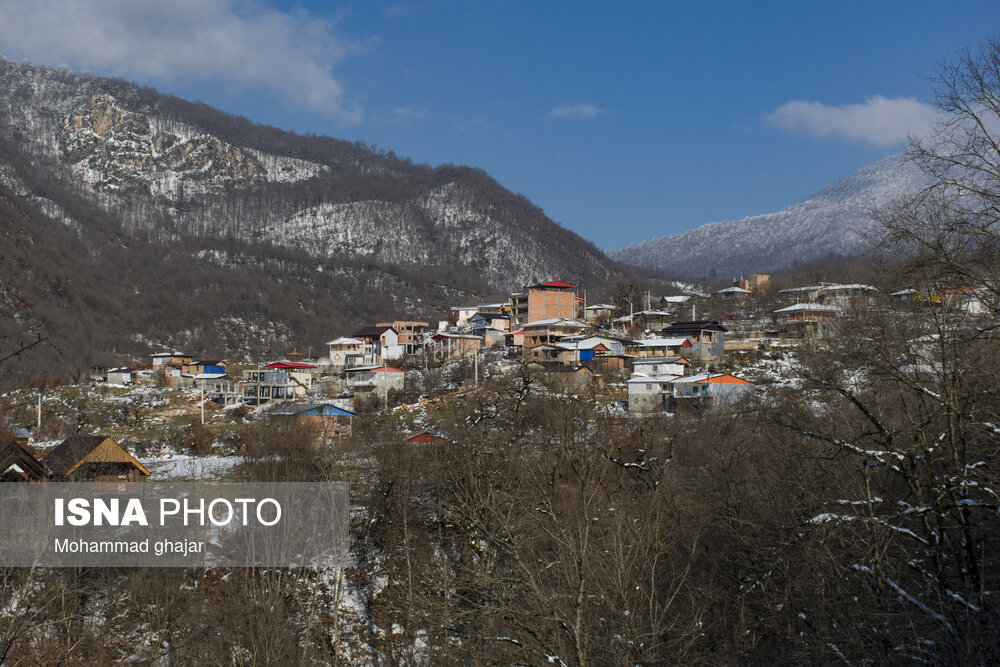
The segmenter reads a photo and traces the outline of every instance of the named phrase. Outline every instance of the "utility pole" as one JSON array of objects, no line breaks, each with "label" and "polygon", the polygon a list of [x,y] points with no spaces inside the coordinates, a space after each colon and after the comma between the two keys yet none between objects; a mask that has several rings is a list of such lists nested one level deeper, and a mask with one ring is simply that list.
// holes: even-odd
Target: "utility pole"
[{"label": "utility pole", "polygon": [[201,424],[204,425],[205,423],[205,398],[204,383],[203,379],[201,389]]},{"label": "utility pole", "polygon": [[[388,399],[388,384],[387,380],[388,376],[385,364],[383,364],[382,370],[383,397],[385,408],[385,412],[388,413],[389,412]],[[378,376],[376,373],[376,379]]]},{"label": "utility pole", "polygon": [[474,368],[475,386],[478,387],[479,383],[479,374],[478,353],[478,349],[474,351]]},{"label": "utility pole", "polygon": [[37,425],[36,438],[39,437],[38,434],[40,432],[42,423],[42,389],[40,386],[38,396],[37,419]]}]

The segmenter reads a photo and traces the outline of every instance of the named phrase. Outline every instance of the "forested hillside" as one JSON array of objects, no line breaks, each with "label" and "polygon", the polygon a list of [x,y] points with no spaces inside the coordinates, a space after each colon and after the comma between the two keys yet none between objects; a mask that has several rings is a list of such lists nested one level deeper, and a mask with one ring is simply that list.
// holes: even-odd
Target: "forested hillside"
[{"label": "forested hillside", "polygon": [[[29,321],[46,329],[61,346],[75,346],[74,364],[85,364],[106,353],[139,354],[149,349],[145,339],[238,355],[316,344],[369,319],[397,314],[423,318],[441,316],[454,301],[489,297],[534,280],[556,277],[585,285],[604,284],[612,264],[596,247],[554,223],[526,198],[508,191],[479,169],[449,165],[431,168],[358,143],[281,131],[128,83],[0,60],[0,185],[4,209],[0,221],[4,235],[19,241],[4,251],[5,314],[22,320],[9,328],[19,332]],[[79,323],[93,321],[85,338],[79,336]]]}]

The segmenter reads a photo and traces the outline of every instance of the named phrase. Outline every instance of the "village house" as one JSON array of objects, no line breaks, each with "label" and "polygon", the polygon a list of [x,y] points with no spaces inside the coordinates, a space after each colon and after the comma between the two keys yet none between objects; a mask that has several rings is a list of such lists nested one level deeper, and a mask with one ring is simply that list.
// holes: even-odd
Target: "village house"
[{"label": "village house", "polygon": [[60,481],[127,481],[134,482],[149,476],[150,472],[136,459],[110,437],[102,435],[70,436],[44,457],[44,463],[52,473],[53,479]]},{"label": "village house", "polygon": [[624,370],[629,367],[634,356],[626,353],[626,346],[634,341],[601,333],[588,333],[563,337],[558,344],[563,349],[575,350],[575,354],[566,355],[564,363],[571,365],[584,365],[596,372]]},{"label": "village house", "polygon": [[640,331],[658,329],[671,323],[675,317],[675,312],[666,310],[643,310],[615,319],[612,323],[618,327],[627,328],[632,327]]},{"label": "village house", "polygon": [[681,355],[686,357],[692,362],[704,365],[708,365],[722,361],[725,355],[724,338],[727,329],[714,320],[698,320],[694,321],[679,321],[661,330],[660,334],[665,337],[686,337],[691,343],[691,348]]},{"label": "village house", "polygon": [[840,309],[834,306],[802,302],[773,311],[779,334],[784,336],[796,338],[819,338],[826,337],[831,331],[831,326],[839,317],[841,313]]},{"label": "village house", "polygon": [[341,372],[345,367],[360,366],[365,365],[365,341],[352,337],[342,337],[326,342],[329,349],[329,363],[333,372]]},{"label": "village house", "polygon": [[649,376],[677,376],[684,375],[692,363],[682,356],[666,356],[664,357],[648,357],[640,359],[636,359],[633,363],[632,370],[634,374],[641,374]]},{"label": "village house", "polygon": [[751,382],[729,374],[720,373],[685,376],[665,375],[645,376],[635,375],[626,382],[629,394],[629,412],[648,413],[662,411],[672,411],[689,407],[690,403],[697,400],[699,404],[717,406],[730,403],[745,397],[754,386]]},{"label": "village house", "polygon": [[353,337],[361,340],[365,343],[363,351],[363,365],[372,366],[390,360],[400,359],[404,354],[404,347],[400,344],[398,332],[391,326],[369,326],[361,329],[354,333]]},{"label": "village house", "polygon": [[578,300],[574,292],[575,285],[562,281],[551,281],[533,285],[525,286],[522,291],[511,294],[510,303],[511,327],[519,327],[527,323],[543,320],[564,318],[572,319],[577,317],[577,308]]},{"label": "village house", "polygon": [[228,366],[227,362],[220,360],[196,360],[182,366],[182,372],[193,376],[199,374],[226,375]]},{"label": "village house", "polygon": [[411,444],[431,444],[445,442],[446,438],[436,431],[424,430],[405,438],[405,442]]},{"label": "village house", "polygon": [[483,303],[476,305],[477,313],[488,315],[508,315],[509,307],[509,303],[505,301],[503,302]]},{"label": "village house", "polygon": [[590,324],[606,324],[611,322],[616,311],[616,306],[612,304],[596,304],[584,308],[585,321]]},{"label": "village house", "polygon": [[388,327],[395,331],[398,335],[397,344],[403,347],[403,354],[410,355],[419,353],[422,348],[424,340],[424,332],[429,326],[429,322],[411,321],[394,321],[386,323],[377,323],[377,327]]},{"label": "village house", "polygon": [[152,367],[154,371],[165,364],[178,364],[182,366],[192,361],[193,356],[177,351],[171,352],[164,352],[151,355],[152,359]]},{"label": "village house", "polygon": [[669,410],[669,398],[672,397],[673,389],[671,382],[676,376],[672,375],[634,376],[626,381],[628,392],[628,408],[631,413],[644,414]]},{"label": "village house", "polygon": [[533,352],[534,348],[545,345],[550,347],[559,342],[566,336],[577,335],[590,328],[587,324],[574,319],[564,318],[552,318],[530,322],[524,325],[521,330],[523,338],[522,343],[525,359],[532,361],[543,361],[552,356],[542,349],[537,353]]},{"label": "village house", "polygon": [[823,286],[817,295],[815,301],[823,305],[833,306],[843,310],[852,307],[868,305],[874,295],[879,290],[871,285],[859,284],[828,284]]},{"label": "village house", "polygon": [[443,361],[452,359],[469,358],[479,350],[483,343],[483,339],[476,335],[439,332],[430,337],[430,356],[437,361]]},{"label": "village house", "polygon": [[590,368],[582,365],[556,364],[545,368],[545,381],[551,390],[569,394],[584,392],[592,385],[594,373]]},{"label": "village house", "polygon": [[133,384],[137,377],[137,371],[129,367],[124,367],[120,368],[114,368],[107,371],[106,378],[107,384],[124,385]]},{"label": "village house", "polygon": [[712,405],[716,406],[732,403],[746,396],[753,387],[753,383],[729,374],[722,373],[718,374],[704,374],[680,377],[675,378],[669,382],[673,387],[674,407],[681,407],[683,400],[693,399],[710,400]]},{"label": "village house", "polygon": [[292,418],[304,423],[315,425],[322,430],[324,437],[329,436],[333,437],[350,435],[356,413],[341,401],[324,401],[305,403],[284,403],[267,413],[269,417],[286,418]]},{"label": "village house", "polygon": [[478,306],[458,306],[451,308],[455,326],[460,329],[468,327],[470,318],[479,312]]},{"label": "village house", "polygon": [[943,301],[947,306],[971,316],[981,316],[989,313],[990,309],[983,300],[982,295],[986,293],[986,290],[969,288],[946,289]]},{"label": "village house", "polygon": [[249,405],[263,405],[273,400],[287,400],[295,397],[299,385],[293,384],[286,370],[265,370],[259,367],[257,369],[243,370],[241,379],[237,382],[227,381],[218,391],[225,404],[242,403]]},{"label": "village house", "polygon": [[820,283],[821,284],[779,290],[778,294],[790,300],[792,304],[813,303],[835,307],[842,310],[853,306],[866,305],[877,289],[871,285],[855,284]]},{"label": "village house", "polygon": [[0,441],[0,482],[37,482],[44,481],[49,475],[48,469],[38,458],[27,442],[20,439],[6,439]]},{"label": "village house", "polygon": [[347,386],[355,396],[370,396],[385,397],[390,392],[403,390],[405,386],[405,371],[392,367],[383,365],[377,366],[352,368],[346,369],[347,381]]},{"label": "village house", "polygon": [[815,303],[824,285],[811,285],[809,286],[804,286],[779,290],[778,294],[789,301],[793,304],[802,303]]},{"label": "village house", "polygon": [[292,389],[292,397],[303,397],[308,393],[315,389],[319,381],[319,368],[315,365],[302,362],[278,361],[265,366],[266,369],[274,371],[283,371],[287,373],[289,384]]},{"label": "village house", "polygon": [[627,353],[639,359],[653,357],[663,357],[682,356],[689,358],[693,349],[691,341],[686,337],[676,336],[678,337],[656,337],[647,339],[632,341],[627,345]]},{"label": "village house", "polygon": [[755,274],[747,279],[741,278],[734,281],[734,286],[752,293],[763,293],[770,290],[770,275],[766,274]]},{"label": "village house", "polygon": [[485,345],[489,346],[503,344],[510,327],[510,317],[506,315],[480,312],[474,315],[470,320],[473,335],[483,338]]},{"label": "village house", "polygon": [[716,298],[725,301],[736,301],[738,302],[746,300],[752,293],[749,289],[745,289],[737,286],[733,286],[718,290],[714,294]]}]

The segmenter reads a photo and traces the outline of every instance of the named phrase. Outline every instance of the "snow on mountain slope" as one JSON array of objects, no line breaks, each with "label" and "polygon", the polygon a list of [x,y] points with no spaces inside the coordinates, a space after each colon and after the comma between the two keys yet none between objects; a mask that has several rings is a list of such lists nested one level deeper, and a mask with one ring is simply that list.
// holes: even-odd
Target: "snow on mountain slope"
[{"label": "snow on mountain slope", "polygon": [[613,258],[628,264],[664,269],[696,276],[717,275],[724,276],[785,269],[832,254],[861,255],[873,248],[873,213],[916,193],[930,182],[908,159],[905,151],[867,166],[832,184],[801,202],[779,212],[749,217],[742,220],[711,223],[680,234],[638,243],[608,254]]},{"label": "snow on mountain slope", "polygon": [[342,259],[434,270],[427,277],[442,284],[463,283],[504,290],[555,276],[581,284],[601,283],[612,272],[611,262],[592,245],[549,220],[542,211],[520,196],[508,191],[479,169],[447,165],[431,169],[362,144],[285,132],[122,82],[0,60],[0,142],[20,168],[0,172],[0,184],[16,190],[16,182],[45,183],[47,210],[74,209],[70,197],[101,213],[97,216],[132,237],[164,246],[196,238],[279,245],[325,260]]}]

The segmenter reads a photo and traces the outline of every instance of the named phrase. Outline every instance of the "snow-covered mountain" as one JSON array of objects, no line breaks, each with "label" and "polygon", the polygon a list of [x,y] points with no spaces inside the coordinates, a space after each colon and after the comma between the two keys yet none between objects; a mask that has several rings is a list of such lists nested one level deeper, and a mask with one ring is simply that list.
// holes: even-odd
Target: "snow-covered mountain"
[{"label": "snow-covered mountain", "polygon": [[[503,188],[480,169],[448,165],[432,169],[358,143],[284,132],[123,82],[0,60],[0,138],[22,158],[18,169],[0,165],[0,184],[21,191],[32,178],[24,169],[39,170],[65,193],[100,209],[132,236],[163,244],[194,237],[265,243],[298,250],[328,261],[346,257],[416,268],[444,278],[451,266],[471,271],[485,284],[501,291],[540,279],[559,278],[584,284],[603,281],[612,266],[602,253],[575,234],[558,226],[527,200]],[[39,205],[53,211],[67,208],[65,203],[50,197]]]},{"label": "snow-covered mountain", "polygon": [[[287,132],[128,83],[0,60],[0,258],[0,323],[21,322],[46,334],[54,344],[46,364],[55,373],[65,372],[66,357],[81,363],[130,363],[147,353],[151,342],[243,359],[312,348],[366,324],[396,317],[435,321],[450,314],[449,306],[494,297],[534,281],[559,278],[587,287],[603,285],[616,265],[590,243],[553,222],[526,198],[508,191],[480,169],[450,165],[431,168],[360,143]],[[38,367],[24,368],[26,378],[38,373]]]},{"label": "snow-covered mountain", "polygon": [[761,271],[781,270],[833,254],[863,255],[873,246],[873,213],[916,193],[930,182],[909,159],[904,151],[867,166],[832,184],[801,202],[779,212],[749,217],[742,220],[710,223],[683,233],[634,244],[608,254],[613,258],[628,264],[663,269],[698,277],[713,275],[724,277]]}]

